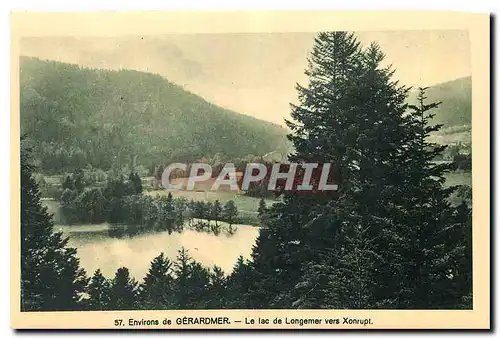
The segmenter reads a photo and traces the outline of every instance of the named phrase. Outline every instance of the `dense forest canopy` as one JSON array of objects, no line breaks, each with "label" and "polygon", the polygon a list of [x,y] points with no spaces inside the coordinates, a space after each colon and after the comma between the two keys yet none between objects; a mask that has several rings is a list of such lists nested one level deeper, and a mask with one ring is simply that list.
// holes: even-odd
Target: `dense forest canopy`
[{"label": "dense forest canopy", "polygon": [[261,155],[274,151],[287,151],[286,130],[277,125],[224,109],[212,104],[172,83],[158,75],[129,70],[113,71],[84,68],[74,65],[51,61],[43,61],[33,58],[22,57],[20,63],[21,107],[21,131],[33,141],[35,161],[42,171],[52,173],[68,172],[88,164],[103,169],[137,163],[147,165],[177,161],[195,160],[203,156],[212,156],[218,154],[231,158],[250,154]]}]

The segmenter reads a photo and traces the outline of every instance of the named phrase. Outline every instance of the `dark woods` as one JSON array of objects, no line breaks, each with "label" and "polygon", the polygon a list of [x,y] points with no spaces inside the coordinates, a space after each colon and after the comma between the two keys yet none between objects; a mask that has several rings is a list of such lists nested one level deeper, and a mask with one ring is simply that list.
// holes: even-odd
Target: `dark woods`
[{"label": "dark woods", "polygon": [[118,269],[113,279],[106,279],[98,269],[89,280],[86,291],[88,297],[82,300],[78,306],[83,310],[100,310],[175,309],[224,308],[228,306],[228,298],[227,289],[228,279],[219,267],[215,266],[211,269],[206,268],[192,259],[184,248],[179,251],[176,262],[172,262],[162,253],[152,261],[148,272],[141,283],[130,277],[128,269],[124,267]]},{"label": "dark woods", "polygon": [[[407,309],[472,309],[472,230],[471,209],[465,201],[453,206],[448,199],[459,187],[444,187],[444,175],[455,165],[432,162],[447,148],[428,142],[428,136],[442,127],[431,125],[432,111],[439,104],[426,102],[425,89],[421,89],[417,105],[406,105],[409,89],[392,80],[393,69],[380,67],[384,55],[376,43],[364,49],[354,35],[344,32],[330,32],[317,35],[308,70],[309,82],[307,87],[298,87],[300,104],[292,109],[289,138],[296,150],[289,159],[294,162],[329,162],[338,164],[343,182],[337,196],[283,194],[282,200],[267,208],[263,199],[259,207],[261,229],[249,261],[240,258],[227,277],[216,267],[209,269],[192,260],[184,249],[180,250],[175,262],[171,262],[161,254],[152,261],[149,272],[141,283],[132,279],[126,268],[119,268],[113,279],[107,279],[97,270],[90,279],[80,267],[75,250],[67,248],[61,233],[53,233],[51,218],[41,206],[39,192],[31,174],[33,170],[24,152],[21,160],[22,310],[244,308]],[[220,206],[212,206],[209,210],[225,210]],[[201,205],[192,209],[201,213]],[[126,214],[114,213],[117,218]]]},{"label": "dark woods", "polygon": [[189,201],[184,198],[173,198],[172,194],[153,197],[146,195],[142,195],[142,183],[137,173],[131,172],[127,182],[121,176],[108,180],[104,187],[86,187],[79,171],[71,175],[67,176],[62,185],[63,189],[59,199],[60,210],[65,223],[70,224],[78,223],[83,224],[89,223],[91,224],[107,222],[113,225],[127,226],[128,231],[155,231],[182,232],[187,222],[190,229],[211,232],[217,235],[222,231],[219,221],[228,223],[227,234],[233,234],[237,229],[232,225],[239,221],[236,204],[231,200],[222,205],[219,200],[205,202],[201,201]]}]

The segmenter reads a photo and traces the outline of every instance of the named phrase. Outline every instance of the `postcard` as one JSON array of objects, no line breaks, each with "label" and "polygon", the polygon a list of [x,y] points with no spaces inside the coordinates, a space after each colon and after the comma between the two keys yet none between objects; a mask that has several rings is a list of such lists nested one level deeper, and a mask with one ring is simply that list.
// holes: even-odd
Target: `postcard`
[{"label": "postcard", "polygon": [[11,88],[11,327],[21,329],[490,329],[490,15],[452,12],[275,12],[176,12],[12,13]]}]

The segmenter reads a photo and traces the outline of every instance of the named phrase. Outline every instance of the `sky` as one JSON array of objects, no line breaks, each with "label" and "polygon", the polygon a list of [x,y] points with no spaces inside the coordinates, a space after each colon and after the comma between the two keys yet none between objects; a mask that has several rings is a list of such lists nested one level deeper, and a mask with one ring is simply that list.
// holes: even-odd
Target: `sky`
[{"label": "sky", "polygon": [[[21,55],[72,63],[90,67],[108,69],[131,69],[159,74],[208,100],[220,106],[261,119],[284,125],[284,119],[289,117],[291,103],[297,103],[296,82],[306,86],[308,80],[303,71],[307,68],[307,58],[313,46],[315,33],[242,33],[238,34],[179,34],[148,36],[97,37],[60,36],[24,38],[21,42]],[[467,31],[449,30],[355,32],[364,47],[373,41],[377,42],[386,56],[384,65],[391,64],[396,71],[394,77],[406,86],[428,86],[471,75],[469,40]]]}]

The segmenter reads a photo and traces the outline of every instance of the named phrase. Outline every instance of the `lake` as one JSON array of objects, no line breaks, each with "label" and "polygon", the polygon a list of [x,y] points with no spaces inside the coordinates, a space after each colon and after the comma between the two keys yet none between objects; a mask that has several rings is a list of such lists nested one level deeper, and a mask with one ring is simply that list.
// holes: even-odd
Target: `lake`
[{"label": "lake", "polygon": [[226,274],[230,274],[238,256],[242,255],[246,258],[250,258],[251,251],[259,232],[259,227],[244,225],[235,225],[239,228],[234,235],[230,236],[222,234],[218,236],[211,234],[189,230],[178,233],[167,234],[168,232],[147,233],[132,235],[110,236],[111,227],[105,223],[96,225],[66,226],[57,225],[53,227],[55,231],[61,231],[69,237],[69,246],[76,248],[80,263],[90,277],[98,267],[106,277],[113,277],[116,270],[124,266],[128,268],[132,276],[138,281],[142,281],[149,268],[150,262],[162,252],[171,260],[175,260],[179,249],[184,246],[189,251],[189,255],[194,259],[209,267],[217,265],[223,269]]}]

